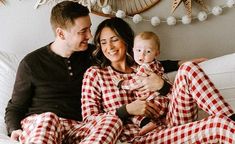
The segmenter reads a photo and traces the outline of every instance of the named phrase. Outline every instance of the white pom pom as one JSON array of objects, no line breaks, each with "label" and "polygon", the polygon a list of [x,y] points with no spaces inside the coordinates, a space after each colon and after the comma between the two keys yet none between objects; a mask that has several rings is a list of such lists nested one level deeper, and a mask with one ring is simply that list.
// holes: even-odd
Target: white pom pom
[{"label": "white pom pom", "polygon": [[92,6],[94,6],[96,4],[97,0],[90,0]]},{"label": "white pom pom", "polygon": [[133,22],[137,24],[137,23],[141,22],[143,18],[142,17],[141,15],[137,14],[136,13],[133,17]]},{"label": "white pom pom", "polygon": [[222,8],[219,6],[217,6],[212,9],[212,13],[216,16],[221,14],[222,12]]},{"label": "white pom pom", "polygon": [[171,26],[176,24],[176,18],[172,16],[169,16],[167,19],[167,24]]},{"label": "white pom pom", "polygon": [[159,25],[161,21],[159,17],[155,16],[151,18],[151,22],[152,26],[155,26]]},{"label": "white pom pom", "polygon": [[229,8],[232,8],[235,4],[235,0],[228,0],[227,3],[226,3]]},{"label": "white pom pom", "polygon": [[204,11],[200,11],[202,12],[199,12],[197,16],[199,21],[205,21],[207,18],[207,13]]},{"label": "white pom pom", "polygon": [[182,17],[182,23],[185,24],[190,24],[192,19],[191,18],[190,16],[186,15]]},{"label": "white pom pom", "polygon": [[102,8],[102,12],[105,14],[111,14],[112,10],[111,6],[109,5],[106,6]]},{"label": "white pom pom", "polygon": [[116,13],[116,17],[121,18],[125,18],[126,17],[126,13],[124,11],[120,10],[119,9]]}]

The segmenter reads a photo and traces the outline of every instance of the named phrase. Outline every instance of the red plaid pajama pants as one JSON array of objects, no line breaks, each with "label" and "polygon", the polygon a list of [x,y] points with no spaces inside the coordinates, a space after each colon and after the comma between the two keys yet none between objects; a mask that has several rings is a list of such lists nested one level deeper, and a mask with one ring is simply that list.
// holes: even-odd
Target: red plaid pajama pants
[{"label": "red plaid pajama pants", "polygon": [[[160,130],[155,130],[145,135],[146,136],[136,137],[132,143],[152,143],[156,144],[165,143],[207,143],[226,143],[231,144],[235,143],[235,122],[227,117],[234,113],[231,107],[227,102],[225,102],[222,96],[199,66],[191,62],[186,62],[180,67],[173,86],[172,93],[168,95],[170,100],[168,109],[167,118],[167,122],[168,128]],[[199,121],[195,121],[197,118],[197,106],[211,115],[207,118]]]},{"label": "red plaid pajama pants", "polygon": [[80,122],[68,119],[60,118],[55,114],[51,112],[47,112],[42,114],[37,114],[27,117],[21,121],[23,132],[22,136],[20,138],[20,142],[28,144],[28,143],[33,144],[63,144],[61,143],[70,144],[111,144],[116,141],[118,136],[122,129],[122,122],[115,116],[108,115],[97,117],[95,119],[85,123]]}]

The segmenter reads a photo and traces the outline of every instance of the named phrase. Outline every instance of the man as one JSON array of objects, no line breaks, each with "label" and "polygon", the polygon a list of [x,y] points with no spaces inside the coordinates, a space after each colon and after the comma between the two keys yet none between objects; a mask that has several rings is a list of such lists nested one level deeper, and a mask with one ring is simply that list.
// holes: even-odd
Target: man
[{"label": "man", "polygon": [[97,119],[91,120],[85,124],[81,122],[81,88],[83,75],[86,70],[92,63],[91,54],[92,45],[88,44],[88,40],[92,37],[90,29],[91,25],[91,21],[89,15],[89,10],[76,2],[64,1],[54,6],[51,12],[51,25],[55,35],[55,41],[27,55],[20,63],[18,69],[12,97],[7,106],[5,116],[5,120],[9,134],[13,140],[17,140],[23,143],[52,143],[56,144],[65,143],[111,143],[115,142],[122,129],[122,124],[118,117],[109,115],[97,117]]}]

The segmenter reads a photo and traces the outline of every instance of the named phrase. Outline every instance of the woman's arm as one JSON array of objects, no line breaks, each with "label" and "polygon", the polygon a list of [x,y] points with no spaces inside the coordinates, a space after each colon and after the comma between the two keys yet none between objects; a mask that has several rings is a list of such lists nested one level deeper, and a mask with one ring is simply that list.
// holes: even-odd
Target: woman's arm
[{"label": "woman's arm", "polygon": [[[147,109],[147,102],[142,100],[138,99],[130,103],[128,103],[128,101],[124,102],[124,103],[118,98],[116,102],[114,103],[119,103],[118,105],[114,104],[113,102],[111,103],[110,102],[102,91],[101,89],[104,85],[101,82],[100,78],[102,74],[98,74],[96,69],[94,68],[89,68],[84,75],[82,90],[82,100],[81,98],[82,106],[82,115],[84,120],[87,121],[91,120],[98,116],[103,115],[109,114],[116,115],[121,119],[124,121],[128,119],[130,116],[135,115],[146,115]],[[128,97],[127,93],[122,93],[123,97]],[[117,97],[121,96],[114,92],[115,97]],[[123,105],[120,105],[120,103],[123,103]],[[112,106],[109,106],[110,103]],[[108,111],[107,113],[107,109],[109,109]]]},{"label": "woman's arm", "polygon": [[[109,94],[104,92],[105,91],[109,89],[109,86],[107,84],[104,88],[105,83],[104,85],[103,80],[107,81],[110,79],[103,79],[103,73],[98,73],[99,69],[96,67],[91,67],[85,72],[83,80],[82,91],[82,97],[81,101],[82,105],[82,112],[83,120],[86,121],[93,120],[97,117],[99,116],[110,115],[117,115],[120,119],[124,120],[129,118],[130,114],[126,111],[126,106],[125,104],[121,105],[119,104],[117,105],[110,99]],[[117,98],[120,95],[116,95]],[[103,89],[106,89],[105,90],[101,90]],[[112,94],[115,95],[115,93]],[[119,101],[116,102],[119,103]]]},{"label": "woman's arm", "polygon": [[94,117],[98,116],[99,115],[103,115],[105,114],[103,110],[101,109],[102,105],[101,103],[102,99],[102,95],[100,87],[99,80],[98,76],[94,68],[89,68],[85,73],[84,75],[82,89],[82,96],[81,100],[82,108],[82,116],[84,121],[88,121],[94,119]]}]

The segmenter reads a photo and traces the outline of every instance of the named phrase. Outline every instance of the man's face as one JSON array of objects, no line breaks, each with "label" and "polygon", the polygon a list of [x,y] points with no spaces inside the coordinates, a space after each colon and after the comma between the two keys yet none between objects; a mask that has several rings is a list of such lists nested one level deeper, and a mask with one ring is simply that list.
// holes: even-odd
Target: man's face
[{"label": "man's face", "polygon": [[83,16],[85,17],[80,17],[74,20],[74,25],[73,25],[69,28],[65,30],[64,31],[64,39],[66,43],[67,47],[68,48],[72,51],[83,51],[87,49],[88,47],[88,40],[92,38],[91,29],[90,31],[91,25],[91,21],[89,16]]}]

